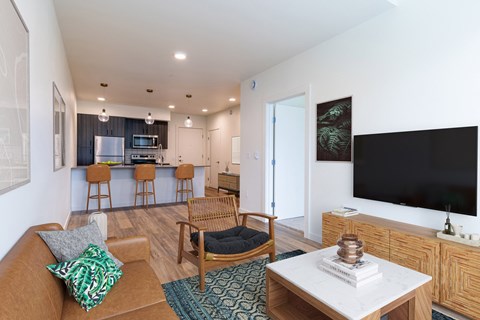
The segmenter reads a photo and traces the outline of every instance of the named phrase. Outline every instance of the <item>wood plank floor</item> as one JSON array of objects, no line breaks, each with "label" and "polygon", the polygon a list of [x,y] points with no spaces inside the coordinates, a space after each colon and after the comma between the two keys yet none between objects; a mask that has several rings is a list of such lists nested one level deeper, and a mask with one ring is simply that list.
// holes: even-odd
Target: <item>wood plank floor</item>
[{"label": "wood plank floor", "polygon": [[[151,264],[162,283],[168,282],[192,276],[198,274],[195,266],[184,259],[183,264],[177,264],[176,260],[177,254],[179,231],[176,221],[187,220],[188,213],[186,203],[146,208],[116,210],[107,213],[108,217],[108,237],[125,237],[139,235],[146,235],[151,241]],[[276,224],[275,233],[277,254],[297,249],[301,249],[307,252],[320,248],[320,244],[304,238],[303,233]],[[72,214],[69,222],[68,229],[72,229],[87,224],[88,214]],[[252,218],[247,225],[254,228],[267,231],[267,225],[261,221]],[[191,247],[189,242],[185,237],[185,248]]]}]

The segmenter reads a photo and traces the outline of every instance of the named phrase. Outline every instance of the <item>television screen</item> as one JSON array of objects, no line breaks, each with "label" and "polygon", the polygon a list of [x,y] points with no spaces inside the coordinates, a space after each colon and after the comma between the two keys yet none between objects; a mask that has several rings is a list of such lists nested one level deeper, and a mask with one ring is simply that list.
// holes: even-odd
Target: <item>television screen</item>
[{"label": "television screen", "polygon": [[477,216],[477,151],[478,127],[455,128],[378,134],[354,135],[354,184],[353,191],[354,197],[376,200],[409,206],[445,211],[446,205],[451,205],[451,212]]}]

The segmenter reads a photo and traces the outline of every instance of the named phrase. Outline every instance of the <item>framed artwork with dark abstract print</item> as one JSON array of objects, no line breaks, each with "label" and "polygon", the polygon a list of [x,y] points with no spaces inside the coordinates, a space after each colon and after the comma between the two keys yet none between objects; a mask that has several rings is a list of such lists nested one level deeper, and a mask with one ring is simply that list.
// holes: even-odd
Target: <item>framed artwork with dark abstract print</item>
[{"label": "framed artwork with dark abstract print", "polygon": [[352,109],[352,97],[348,97],[332,101],[317,104],[317,161],[351,161],[351,143],[352,139],[351,135]]}]

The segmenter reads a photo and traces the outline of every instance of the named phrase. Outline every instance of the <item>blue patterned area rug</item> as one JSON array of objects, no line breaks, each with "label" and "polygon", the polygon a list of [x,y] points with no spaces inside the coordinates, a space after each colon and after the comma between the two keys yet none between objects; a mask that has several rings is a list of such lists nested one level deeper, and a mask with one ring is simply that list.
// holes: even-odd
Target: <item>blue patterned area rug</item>
[{"label": "blue patterned area rug", "polygon": [[[265,266],[269,261],[268,257],[232,267],[211,271],[206,274],[206,288],[204,293],[199,292],[197,275],[192,277],[163,284],[163,286],[168,303],[182,320],[231,320],[235,319],[248,320],[265,320],[270,319],[266,314],[265,273]],[[277,259],[282,260],[305,253],[301,249],[290,252],[277,255]],[[432,320],[454,320],[434,310]]]}]

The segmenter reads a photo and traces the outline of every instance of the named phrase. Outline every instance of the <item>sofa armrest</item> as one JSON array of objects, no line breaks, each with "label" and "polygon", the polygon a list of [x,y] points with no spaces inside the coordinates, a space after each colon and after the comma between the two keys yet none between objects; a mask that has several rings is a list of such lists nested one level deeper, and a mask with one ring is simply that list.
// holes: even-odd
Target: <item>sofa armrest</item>
[{"label": "sofa armrest", "polygon": [[118,238],[108,238],[105,242],[108,247],[109,251],[118,259],[124,263],[141,260],[150,261],[150,243],[148,238],[144,236],[134,236],[136,237]]}]

